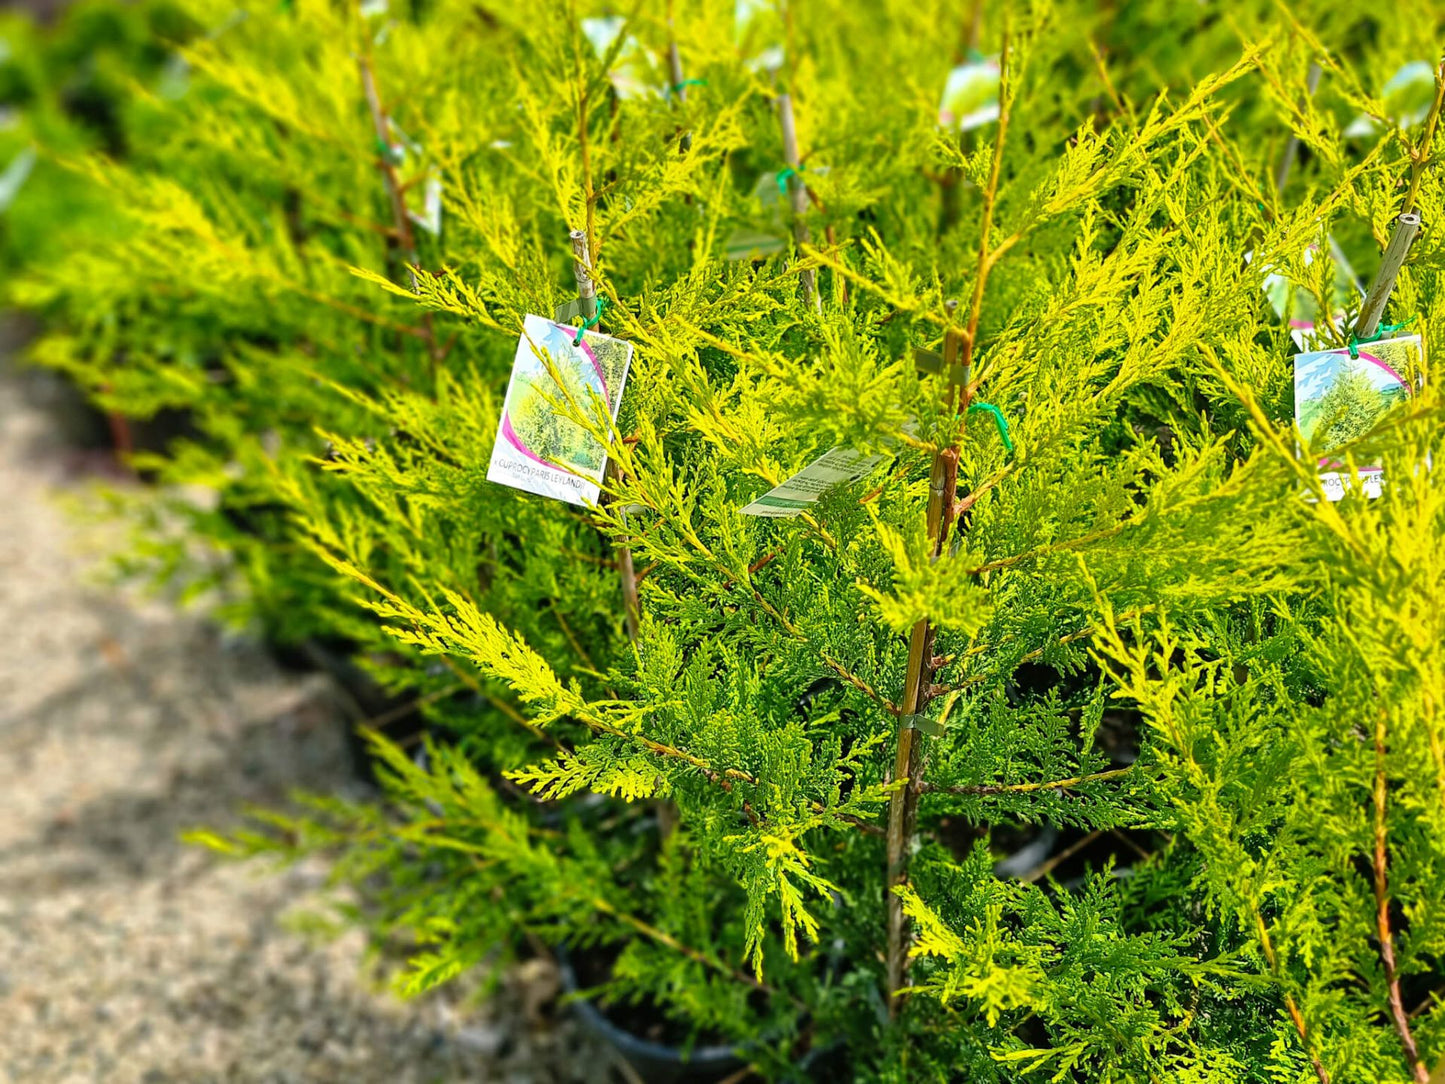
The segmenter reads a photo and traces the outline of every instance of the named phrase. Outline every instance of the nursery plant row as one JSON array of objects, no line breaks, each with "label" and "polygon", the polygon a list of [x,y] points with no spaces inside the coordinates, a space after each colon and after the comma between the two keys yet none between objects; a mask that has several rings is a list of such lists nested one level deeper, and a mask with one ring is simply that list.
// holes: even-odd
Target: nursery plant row
[{"label": "nursery plant row", "polygon": [[372,0],[99,0],[41,28],[10,14],[0,24],[0,251],[5,301],[41,319],[31,357],[83,388],[142,484],[115,487],[114,514],[131,539],[118,567],[339,673],[363,693],[369,800],[310,795],[235,832],[198,826],[191,839],[237,856],[331,856],[341,920],[367,929],[403,997],[540,952],[558,957],[575,1002],[650,1080],[1438,1082],[1445,1076],[1445,566],[1445,421],[1429,348],[1445,330],[1440,117],[1445,13],[1426,0],[1212,4],[890,0],[590,4]]}]

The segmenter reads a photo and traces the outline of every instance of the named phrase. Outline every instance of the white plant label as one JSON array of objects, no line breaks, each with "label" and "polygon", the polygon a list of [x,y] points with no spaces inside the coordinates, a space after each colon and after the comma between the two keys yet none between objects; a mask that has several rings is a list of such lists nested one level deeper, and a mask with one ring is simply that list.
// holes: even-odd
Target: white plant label
[{"label": "white plant label", "polygon": [[579,343],[576,327],[528,314],[518,345],[487,475],[489,481],[577,505],[595,506],[607,461],[606,448],[575,416],[615,423],[633,355],[633,344],[597,332],[583,332]]},{"label": "white plant label", "polygon": [[770,518],[790,518],[810,509],[822,495],[839,485],[856,481],[866,475],[883,457],[879,455],[867,455],[843,447],[834,447],[796,474],[741,509],[742,514]]}]

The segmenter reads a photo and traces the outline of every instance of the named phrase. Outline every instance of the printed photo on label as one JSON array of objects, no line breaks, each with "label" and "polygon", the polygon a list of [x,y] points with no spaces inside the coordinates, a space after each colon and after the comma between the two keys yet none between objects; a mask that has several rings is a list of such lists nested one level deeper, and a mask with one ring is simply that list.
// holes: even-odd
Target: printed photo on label
[{"label": "printed photo on label", "polygon": [[576,346],[577,328],[528,314],[518,345],[487,477],[491,481],[536,494],[586,506],[596,505],[607,458],[604,445],[564,412],[569,404],[585,414],[600,404],[615,422],[632,356],[632,344],[600,333],[586,332]]},{"label": "printed photo on label", "polygon": [[[1296,426],[1315,456],[1329,500],[1340,500],[1351,487],[1347,465],[1334,453],[1371,433],[1386,416],[1406,402],[1413,392],[1407,374],[1418,371],[1421,354],[1421,338],[1416,334],[1359,345],[1356,357],[1347,348],[1309,352],[1295,355],[1294,392]],[[1378,458],[1355,462],[1365,496],[1379,496],[1384,466]]]}]

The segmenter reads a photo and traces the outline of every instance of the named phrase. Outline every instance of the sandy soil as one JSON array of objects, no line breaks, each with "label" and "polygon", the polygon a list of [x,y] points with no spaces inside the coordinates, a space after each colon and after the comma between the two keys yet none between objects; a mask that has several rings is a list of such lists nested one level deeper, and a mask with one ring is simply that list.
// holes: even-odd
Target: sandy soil
[{"label": "sandy soil", "polygon": [[335,791],[354,790],[335,693],[322,677],[282,673],[257,644],[224,636],[201,618],[95,583],[76,540],[105,541],[104,527],[77,521],[58,506],[56,495],[84,490],[85,463],[59,441],[60,424],[34,406],[36,376],[20,378],[0,361],[0,811],[0,1079],[14,1084],[212,1082],[532,1082],[626,1080],[610,1055],[555,1006],[556,972],[539,960],[513,973],[494,1002],[463,1011],[454,992],[404,1004],[379,991],[359,972],[362,946],[356,934],[322,946],[299,935],[286,921],[326,875],[318,864],[283,871],[231,863],[179,842],[186,827],[230,825],[243,803],[279,804],[293,786]]}]

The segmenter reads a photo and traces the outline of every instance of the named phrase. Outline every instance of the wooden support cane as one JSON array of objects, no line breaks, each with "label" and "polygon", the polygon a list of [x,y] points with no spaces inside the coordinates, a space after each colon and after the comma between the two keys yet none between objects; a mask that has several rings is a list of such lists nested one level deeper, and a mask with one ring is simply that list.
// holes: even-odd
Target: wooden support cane
[{"label": "wooden support cane", "polygon": [[[788,167],[787,190],[794,222],[794,239],[800,249],[811,243],[810,232],[804,217],[809,203],[806,187],[800,175],[801,166],[791,94],[782,94],[776,99],[784,149],[784,157]],[[821,314],[821,300],[816,289],[816,274],[813,268],[805,268],[798,273],[805,302]]]},{"label": "wooden support cane", "polygon": [[1358,341],[1365,341],[1374,336],[1404,261],[1422,226],[1421,216],[1413,211],[1399,215],[1383,256],[1381,264],[1367,295],[1354,329],[1354,338]]}]

